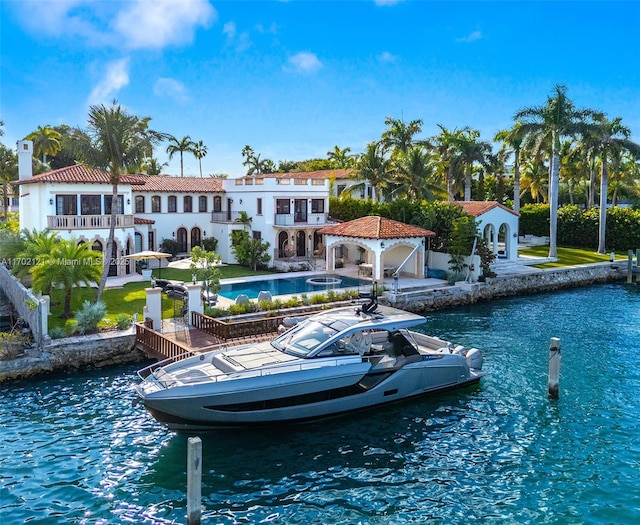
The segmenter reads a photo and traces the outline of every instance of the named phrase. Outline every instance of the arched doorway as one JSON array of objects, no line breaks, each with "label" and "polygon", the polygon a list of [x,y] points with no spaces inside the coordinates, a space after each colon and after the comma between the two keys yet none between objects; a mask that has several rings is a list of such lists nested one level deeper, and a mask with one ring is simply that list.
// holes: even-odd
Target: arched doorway
[{"label": "arched doorway", "polygon": [[177,235],[176,235],[178,246],[178,253],[187,253],[187,230],[182,227],[177,230]]},{"label": "arched doorway", "polygon": [[201,231],[199,227],[194,227],[191,231],[191,249],[192,249],[196,246],[201,246],[202,239],[201,236]]},{"label": "arched doorway", "polygon": [[114,240],[112,244],[111,257],[109,263],[108,277],[118,276],[118,265],[117,263],[119,259],[118,254],[118,246],[116,241]]},{"label": "arched doorway", "polygon": [[[133,262],[132,260],[127,258],[126,260],[125,267],[125,272],[128,276],[132,271],[132,266]],[[126,251],[125,253],[127,256],[132,254],[133,250],[132,242],[131,238],[128,238],[127,241],[126,247]]]},{"label": "arched doorway", "polygon": [[278,257],[281,258],[288,257],[287,252],[288,244],[288,233],[285,231],[280,231],[278,235]]},{"label": "arched doorway", "polygon": [[304,230],[298,230],[296,233],[296,237],[295,241],[296,247],[296,255],[303,258],[306,254],[306,236]]}]

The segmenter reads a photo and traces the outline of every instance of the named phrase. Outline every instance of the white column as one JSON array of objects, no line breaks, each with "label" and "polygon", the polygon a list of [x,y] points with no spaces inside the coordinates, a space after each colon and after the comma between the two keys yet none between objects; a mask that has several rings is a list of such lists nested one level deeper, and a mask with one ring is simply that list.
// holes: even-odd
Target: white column
[{"label": "white column", "polygon": [[146,305],[144,309],[144,314],[145,318],[151,318],[153,322],[153,329],[158,332],[162,332],[162,323],[161,288],[146,288]]}]

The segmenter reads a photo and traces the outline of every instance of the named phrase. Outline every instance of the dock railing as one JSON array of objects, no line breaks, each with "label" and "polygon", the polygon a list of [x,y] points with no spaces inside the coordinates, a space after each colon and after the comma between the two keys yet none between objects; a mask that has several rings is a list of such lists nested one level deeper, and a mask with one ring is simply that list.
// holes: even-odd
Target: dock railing
[{"label": "dock railing", "polygon": [[153,330],[151,322],[146,321],[143,323],[136,323],[136,345],[150,355],[161,360],[168,359],[184,358],[187,355],[196,355],[191,349],[180,344],[165,337],[160,333]]},{"label": "dock railing", "polygon": [[224,341],[236,340],[253,336],[268,336],[277,334],[279,326],[283,324],[284,320],[287,316],[282,316],[266,317],[258,319],[243,320],[228,322],[201,314],[197,312],[192,312],[192,326],[206,333],[219,338]]}]

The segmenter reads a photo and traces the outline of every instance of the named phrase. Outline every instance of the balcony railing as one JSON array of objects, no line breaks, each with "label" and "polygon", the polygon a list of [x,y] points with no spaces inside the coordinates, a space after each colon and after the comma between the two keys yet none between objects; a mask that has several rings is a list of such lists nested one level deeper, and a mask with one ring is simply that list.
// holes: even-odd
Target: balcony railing
[{"label": "balcony railing", "polygon": [[327,224],[327,214],[323,213],[309,213],[304,221],[301,215],[292,213],[284,214],[280,214],[276,213],[274,219],[274,224],[278,226],[307,225],[311,226],[318,225],[323,225]]},{"label": "balcony railing", "polygon": [[[108,229],[111,225],[111,215],[55,215],[47,217],[48,228],[54,230],[101,229]],[[121,228],[130,227],[134,225],[134,216],[120,214],[116,216],[116,227]]]},{"label": "balcony railing", "polygon": [[211,222],[216,223],[226,223],[235,222],[240,216],[240,212],[226,211],[221,211],[219,212],[211,212]]}]

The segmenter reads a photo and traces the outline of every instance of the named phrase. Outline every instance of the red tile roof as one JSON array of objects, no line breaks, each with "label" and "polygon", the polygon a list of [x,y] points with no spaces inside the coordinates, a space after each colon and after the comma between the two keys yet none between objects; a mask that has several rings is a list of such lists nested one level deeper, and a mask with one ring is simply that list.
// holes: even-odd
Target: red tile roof
[{"label": "red tile roof", "polygon": [[320,170],[308,172],[275,173],[254,175],[243,177],[244,178],[261,178],[290,179],[328,179],[332,178],[339,179],[347,179],[353,176],[353,169],[332,169],[330,170]]},{"label": "red tile roof", "polygon": [[146,175],[142,174],[137,176],[145,185],[133,188],[133,192],[168,192],[175,193],[182,192],[205,193],[224,193],[222,179],[209,177],[181,177],[161,175]]},{"label": "red tile roof", "polygon": [[319,230],[318,233],[340,236],[369,239],[386,239],[407,238],[430,237],[435,236],[435,232],[407,224],[378,216],[368,216],[335,225],[325,227]]},{"label": "red tile roof", "polygon": [[[67,167],[34,176],[28,179],[12,182],[12,184],[56,183],[78,183],[111,184],[109,172],[95,168],[82,164],[78,164]],[[129,175],[125,174],[120,176],[120,180],[122,184],[140,185],[145,182],[137,175]]]},{"label": "red tile roof", "polygon": [[134,224],[154,224],[155,222],[155,220],[138,217],[134,217]]},{"label": "red tile roof", "polygon": [[519,214],[513,210],[495,201],[461,201],[459,202],[454,202],[454,204],[461,206],[465,212],[474,217],[477,217],[497,207],[509,212],[519,217]]}]

